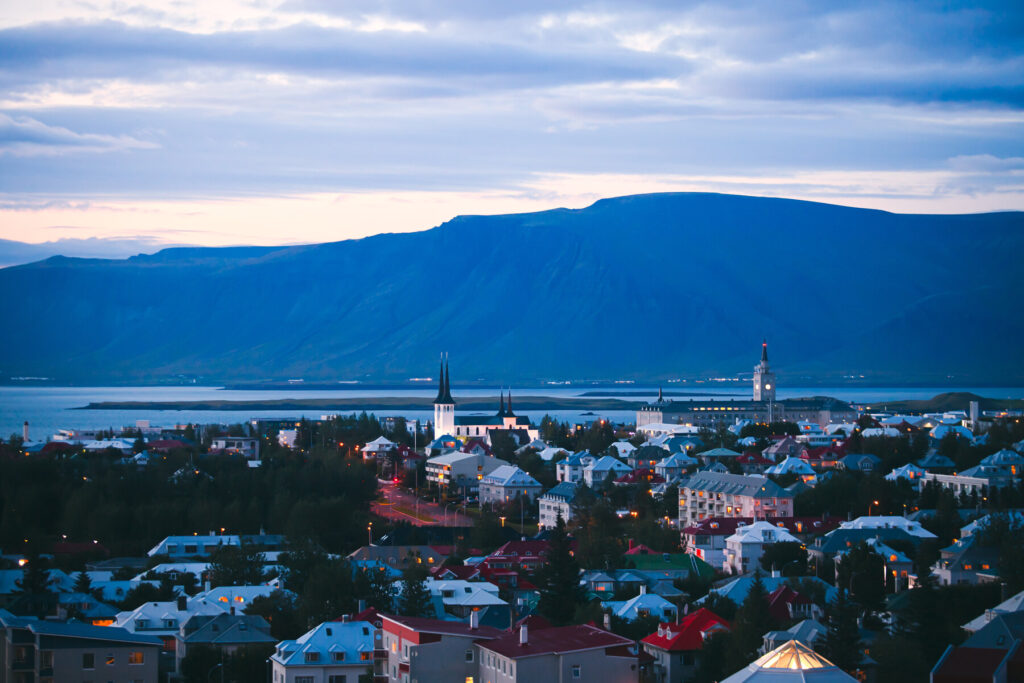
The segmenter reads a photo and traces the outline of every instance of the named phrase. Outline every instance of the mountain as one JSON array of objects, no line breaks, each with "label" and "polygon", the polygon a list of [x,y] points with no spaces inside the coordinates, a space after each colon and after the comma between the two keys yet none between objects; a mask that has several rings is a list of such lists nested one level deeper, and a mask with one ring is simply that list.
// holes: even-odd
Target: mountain
[{"label": "mountain", "polygon": [[494,216],[460,216],[432,230],[299,247],[171,249],[117,261],[58,258],[0,270],[0,316],[10,327],[0,338],[0,376],[47,376],[69,381],[152,381],[180,375],[219,381],[302,377],[307,380],[400,379],[433,375],[440,351],[449,351],[454,381],[524,382],[539,379],[588,378],[655,380],[675,377],[728,376],[752,371],[764,336],[780,382],[795,384],[852,374],[883,382],[1024,382],[1021,356],[1024,322],[1018,307],[1024,298],[1024,212],[960,215],[905,215],[784,199],[688,193],[632,196],[603,200],[583,209]]},{"label": "mountain", "polygon": [[43,243],[27,243],[0,239],[0,268],[32,262],[58,255],[73,257],[100,258],[123,258],[137,254],[157,251],[170,245],[150,238],[125,238],[119,239],[89,238],[83,239],[67,238]]}]

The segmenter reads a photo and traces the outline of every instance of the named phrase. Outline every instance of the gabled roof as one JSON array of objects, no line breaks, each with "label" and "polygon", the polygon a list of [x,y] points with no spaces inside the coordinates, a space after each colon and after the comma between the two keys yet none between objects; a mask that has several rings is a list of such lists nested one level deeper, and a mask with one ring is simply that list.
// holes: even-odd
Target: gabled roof
[{"label": "gabled roof", "polygon": [[694,612],[680,619],[678,623],[660,623],[657,631],[643,638],[641,642],[663,650],[673,652],[698,650],[702,648],[706,635],[714,632],[731,630],[729,622],[705,608],[700,608]]},{"label": "gabled roof", "polygon": [[730,458],[739,457],[741,454],[735,451],[723,447],[720,447],[699,453],[698,456],[704,458],[723,458],[721,457]]},{"label": "gabled roof", "polygon": [[535,479],[527,473],[514,465],[502,465],[483,477],[482,483],[490,484],[508,487],[531,487],[540,488],[541,484]]},{"label": "gabled roof", "polygon": [[270,625],[263,617],[255,615],[235,614],[224,613],[217,615],[194,615],[182,625],[187,635],[178,637],[190,644],[202,643],[216,645],[225,645],[267,643],[277,643],[277,639],[270,636]]},{"label": "gabled roof", "polygon": [[479,626],[474,629],[467,623],[420,617],[411,617],[383,614],[379,614],[386,630],[389,622],[408,628],[419,633],[430,633],[444,635],[451,635],[468,636],[478,639],[492,639],[500,637],[509,632],[489,626]]},{"label": "gabled roof", "polygon": [[561,654],[596,649],[605,649],[618,646],[628,647],[633,645],[633,641],[588,624],[561,627],[545,628],[535,637],[528,637],[527,644],[521,644],[519,631],[508,632],[501,637],[479,644],[480,648],[494,652],[502,656],[514,659],[549,654]]},{"label": "gabled roof", "polygon": [[8,628],[17,628],[26,629],[39,635],[102,641],[109,643],[125,643],[146,646],[160,647],[163,642],[155,636],[137,635],[125,629],[112,626],[97,626],[74,622],[57,622],[10,616],[5,610],[0,610],[0,624]]},{"label": "gabled roof", "polygon": [[338,622],[331,621],[322,623],[296,639],[283,641],[278,644],[277,651],[269,658],[285,666],[307,666],[306,657],[307,653],[315,653],[319,655],[318,665],[331,664],[335,652],[344,652],[344,663],[360,661],[360,655],[364,652],[372,653],[374,649],[374,624],[367,622]]},{"label": "gabled roof", "polygon": [[718,493],[723,493],[761,498],[792,498],[791,494],[777,484],[766,477],[702,471],[695,474],[684,486],[693,490],[703,490]]},{"label": "gabled roof", "polygon": [[540,496],[543,498],[552,498],[567,502],[572,502],[577,494],[577,485],[570,482],[561,482]]}]

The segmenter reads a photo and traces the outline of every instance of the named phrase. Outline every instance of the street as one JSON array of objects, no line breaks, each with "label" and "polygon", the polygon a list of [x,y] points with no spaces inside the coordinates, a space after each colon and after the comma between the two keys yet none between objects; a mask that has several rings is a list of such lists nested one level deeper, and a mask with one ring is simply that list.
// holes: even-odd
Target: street
[{"label": "street", "polygon": [[398,488],[391,480],[378,480],[379,484],[380,498],[371,504],[371,511],[381,517],[392,520],[405,520],[416,526],[437,526],[460,527],[473,526],[473,519],[457,511],[459,506],[452,504],[447,505],[447,515],[444,506],[417,499],[414,495]]}]

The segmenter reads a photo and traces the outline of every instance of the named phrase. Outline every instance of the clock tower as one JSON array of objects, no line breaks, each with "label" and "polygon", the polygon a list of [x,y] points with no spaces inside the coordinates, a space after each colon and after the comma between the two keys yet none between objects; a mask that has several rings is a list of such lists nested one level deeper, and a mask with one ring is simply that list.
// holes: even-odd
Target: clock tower
[{"label": "clock tower", "polygon": [[765,339],[762,346],[761,362],[754,367],[753,386],[753,401],[775,401],[776,386],[775,375],[771,372],[768,361],[767,350],[767,344]]}]

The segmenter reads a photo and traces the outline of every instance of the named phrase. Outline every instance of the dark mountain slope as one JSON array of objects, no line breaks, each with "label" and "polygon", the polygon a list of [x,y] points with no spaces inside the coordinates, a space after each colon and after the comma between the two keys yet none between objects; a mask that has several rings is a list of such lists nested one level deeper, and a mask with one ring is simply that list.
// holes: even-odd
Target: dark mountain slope
[{"label": "dark mountain slope", "polygon": [[430,374],[440,350],[449,350],[458,378],[506,381],[572,377],[672,377],[750,371],[762,336],[770,338],[773,362],[783,374],[825,376],[854,372],[888,380],[956,377],[972,381],[1024,379],[1020,353],[1024,323],[1016,309],[1024,290],[1024,213],[951,216],[904,215],[788,200],[705,194],[661,194],[603,200],[585,209],[486,217],[464,215],[430,231],[308,246],[256,250],[180,249],[119,261],[56,259],[0,271],[0,316],[17,324],[0,338],[0,374],[53,376],[77,380],[136,380],[180,374],[236,379],[301,376],[309,379],[400,378]]}]

